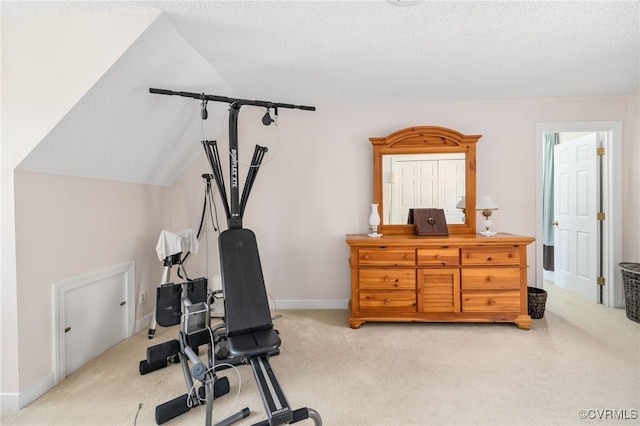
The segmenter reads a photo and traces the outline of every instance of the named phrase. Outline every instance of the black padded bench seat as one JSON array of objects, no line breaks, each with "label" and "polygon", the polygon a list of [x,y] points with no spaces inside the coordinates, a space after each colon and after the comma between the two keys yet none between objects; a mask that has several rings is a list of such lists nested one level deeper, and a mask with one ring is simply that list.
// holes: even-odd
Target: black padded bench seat
[{"label": "black padded bench seat", "polygon": [[281,342],[277,332],[273,329],[268,329],[227,338],[229,354],[234,357],[252,357],[263,354],[268,354],[277,350]]},{"label": "black padded bench seat", "polygon": [[273,352],[280,346],[281,341],[273,327],[255,234],[250,229],[229,229],[221,233],[219,237],[220,260],[225,306],[225,319],[230,355],[238,357],[250,357]]}]

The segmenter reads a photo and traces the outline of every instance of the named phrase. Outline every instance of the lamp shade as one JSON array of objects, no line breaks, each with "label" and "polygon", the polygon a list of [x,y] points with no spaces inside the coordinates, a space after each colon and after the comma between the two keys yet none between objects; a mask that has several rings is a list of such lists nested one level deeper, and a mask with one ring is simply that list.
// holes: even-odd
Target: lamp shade
[{"label": "lamp shade", "polygon": [[476,210],[496,210],[498,209],[498,205],[492,200],[491,196],[485,195],[479,198],[476,205]]}]

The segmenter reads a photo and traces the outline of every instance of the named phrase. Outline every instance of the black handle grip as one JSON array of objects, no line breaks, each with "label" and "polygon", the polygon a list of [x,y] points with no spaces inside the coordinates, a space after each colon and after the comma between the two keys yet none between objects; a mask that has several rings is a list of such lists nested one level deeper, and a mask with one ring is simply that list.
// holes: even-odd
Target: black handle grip
[{"label": "black handle grip", "polygon": [[170,95],[174,95],[175,92],[171,90],[161,89],[154,88],[150,88],[149,91],[150,93],[157,94]]}]

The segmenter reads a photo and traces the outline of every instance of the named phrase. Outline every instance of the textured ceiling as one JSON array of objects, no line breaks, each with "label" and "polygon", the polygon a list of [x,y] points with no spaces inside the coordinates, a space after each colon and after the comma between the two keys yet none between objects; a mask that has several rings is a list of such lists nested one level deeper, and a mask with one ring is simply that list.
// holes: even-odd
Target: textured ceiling
[{"label": "textured ceiling", "polygon": [[[105,13],[129,13],[154,10],[164,11],[162,24],[157,23],[124,56],[43,141],[22,167],[41,171],[50,156],[62,148],[62,140],[93,135],[99,144],[108,142],[99,134],[76,124],[89,122],[90,106],[109,93],[126,96],[133,104],[128,112],[102,105],[104,119],[153,142],[141,143],[141,151],[154,152],[179,139],[178,132],[196,127],[192,115],[176,122],[175,115],[185,104],[165,99],[162,106],[133,98],[136,90],[163,82],[167,88],[200,92],[204,83],[227,92],[222,95],[312,105],[331,103],[486,100],[625,94],[638,90],[640,77],[640,2],[557,2],[425,1],[408,6],[396,1],[345,1],[211,1],[205,2],[167,1],[6,2],[2,4],[2,15],[39,15]],[[186,147],[173,164],[166,165],[161,159],[135,173],[125,161],[117,177],[104,172],[93,172],[95,177],[170,185],[195,155]],[[156,121],[173,116],[173,133],[166,127],[153,125],[146,119],[131,121],[131,115],[143,117],[153,108]],[[97,165],[85,160],[87,170],[65,171],[56,166],[42,171],[86,175]],[[152,177],[154,169],[171,170],[160,177]]]}]

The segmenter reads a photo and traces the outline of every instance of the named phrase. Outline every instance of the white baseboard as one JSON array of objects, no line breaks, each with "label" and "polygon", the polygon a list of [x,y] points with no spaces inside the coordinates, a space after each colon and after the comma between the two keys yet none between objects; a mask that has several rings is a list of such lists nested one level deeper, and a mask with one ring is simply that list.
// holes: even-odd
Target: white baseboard
[{"label": "white baseboard", "polygon": [[55,385],[55,375],[52,373],[35,384],[31,386],[24,391],[18,394],[12,393],[6,393],[0,394],[0,406],[3,411],[18,411],[37,399],[53,388]]},{"label": "white baseboard", "polygon": [[19,406],[19,394],[9,393],[2,393],[0,396],[0,409],[3,411],[18,411],[20,407]]},{"label": "white baseboard", "polygon": [[135,324],[134,334],[136,334],[141,331],[150,327],[153,316],[153,313],[151,313],[136,321]]},{"label": "white baseboard", "polygon": [[271,309],[348,309],[348,300],[276,300],[278,301],[270,300],[270,305]]}]

